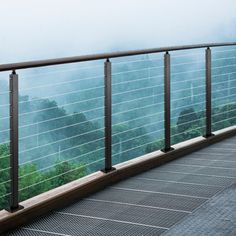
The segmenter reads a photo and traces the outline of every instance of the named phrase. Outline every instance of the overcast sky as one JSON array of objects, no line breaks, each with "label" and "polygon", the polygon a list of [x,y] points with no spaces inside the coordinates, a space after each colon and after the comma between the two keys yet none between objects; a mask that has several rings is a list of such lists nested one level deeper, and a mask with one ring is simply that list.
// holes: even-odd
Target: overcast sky
[{"label": "overcast sky", "polygon": [[25,60],[38,59],[68,56],[98,52],[146,48],[206,42],[236,41],[236,0],[1,0],[0,9],[0,63],[14,62]]}]

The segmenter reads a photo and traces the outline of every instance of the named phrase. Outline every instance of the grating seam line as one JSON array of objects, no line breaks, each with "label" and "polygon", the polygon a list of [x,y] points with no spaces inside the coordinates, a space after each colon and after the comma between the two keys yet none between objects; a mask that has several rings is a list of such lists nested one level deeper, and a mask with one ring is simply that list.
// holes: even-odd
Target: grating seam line
[{"label": "grating seam line", "polygon": [[191,211],[178,210],[176,209],[167,208],[152,206],[145,205],[135,204],[123,202],[113,201],[103,200],[92,198],[86,198],[85,200],[93,201],[97,202],[101,202],[108,203],[117,204],[131,206],[141,207],[146,208],[155,209],[159,209],[169,211],[179,212],[186,213],[191,213]]},{"label": "grating seam line", "polygon": [[[197,154],[210,155],[215,155],[224,157],[225,156],[232,154],[233,153],[226,153],[228,154],[224,153],[226,154],[220,153],[215,153],[211,151],[209,152],[199,152],[201,151],[197,152]],[[196,153],[192,153],[190,154],[194,154]]]},{"label": "grating seam line", "polygon": [[61,236],[70,236],[72,235],[59,233],[48,231],[35,229],[26,227],[22,227],[22,229],[36,232],[40,232],[43,233],[56,235]]},{"label": "grating seam line", "polygon": [[203,197],[208,198],[210,197],[215,193],[217,192],[222,188],[218,186],[211,187],[213,186],[203,186],[180,183],[170,183],[163,181],[156,182],[158,181],[147,179],[149,180],[143,179],[142,180],[135,178],[130,178],[130,179],[122,183],[118,183],[113,187],[119,187],[133,189],[152,191],[164,193],[166,193],[184,195],[198,197]]},{"label": "grating seam line", "polygon": [[191,211],[197,206],[207,200],[201,199],[191,198],[179,196],[174,196],[162,194],[154,193],[138,192],[132,191],[128,191],[116,189],[108,189],[103,192],[101,192],[97,194],[95,194],[93,198],[105,200],[110,200],[119,201],[138,204],[153,206],[162,207],[181,210]]},{"label": "grating seam line", "polygon": [[184,164],[175,164],[171,163],[171,165],[184,166],[198,167],[205,168],[205,167],[213,169],[217,169],[232,170],[236,170],[236,168],[222,167],[210,166],[198,165]]},{"label": "grating seam line", "polygon": [[[226,148],[221,147],[223,148],[213,147],[208,147],[207,149],[213,150],[211,149],[215,150],[213,149],[219,150],[221,150],[230,151],[228,150],[232,151],[236,151],[236,149],[234,148],[228,148],[224,147]],[[223,155],[223,154],[222,153],[222,155]]]},{"label": "grating seam line", "polygon": [[[70,213],[78,215],[85,215],[89,217],[97,217],[128,222],[132,222],[142,224],[155,225],[153,226],[169,228],[176,222],[188,213],[178,212],[169,211],[161,209],[157,209],[134,206],[130,206],[125,204],[121,204],[99,201],[82,201],[77,203],[67,208],[60,209],[61,212]],[[68,218],[68,216],[65,217]],[[77,220],[80,221],[82,220]]]},{"label": "grating seam line", "polygon": [[204,186],[202,185],[202,187],[218,187],[220,188],[228,186],[234,181],[233,179],[229,179],[220,177],[202,176],[197,175],[193,174],[189,174],[189,175],[182,173],[158,172],[160,173],[155,172],[151,172],[149,173],[144,173],[139,177],[147,178],[156,179],[164,181],[175,181],[177,185],[178,184],[184,184],[191,187],[193,185],[187,185],[188,183],[192,184],[196,184],[196,187],[198,187],[198,183],[201,188],[200,184],[210,185],[213,185],[211,186]]},{"label": "grating seam line", "polygon": [[204,174],[194,173],[186,172],[178,171],[180,172],[176,171],[163,171],[159,170],[159,172],[168,173],[175,173],[179,174],[180,173],[188,175],[195,175],[204,176],[215,177],[219,177],[231,179],[235,179],[236,181],[236,177],[225,176],[221,175],[212,175]]},{"label": "grating seam line", "polygon": [[195,165],[191,166],[187,165],[172,165],[171,163],[171,165],[160,167],[160,170],[171,171],[187,172],[203,174],[209,175],[219,175],[232,177],[236,178],[236,169],[225,169],[213,168],[206,166],[204,167]]},{"label": "grating seam line", "polygon": [[215,160],[211,159],[207,160],[207,161],[201,158],[200,159],[196,158],[192,158],[188,157],[190,158],[184,158],[182,159],[177,161],[173,161],[173,164],[180,164],[189,165],[193,165],[197,167],[201,166],[203,165],[207,167],[211,167],[215,168],[216,167],[227,168],[236,168],[236,163],[235,161],[231,162],[232,161],[226,162],[219,160]]},{"label": "grating seam line", "polygon": [[208,200],[209,198],[197,196],[191,195],[177,194],[173,193],[169,193],[154,191],[145,190],[135,189],[128,188],[114,187],[108,187],[113,189],[124,190],[138,192],[150,193],[154,193],[166,195],[178,196],[198,199],[203,199]]},{"label": "grating seam line", "polygon": [[197,183],[187,182],[177,181],[163,180],[151,178],[138,177],[134,179],[147,180],[159,182],[174,183],[182,184],[191,185],[201,186],[212,187],[225,187],[222,185],[215,185],[203,184]]},{"label": "grating seam line", "polygon": [[59,214],[66,215],[80,217],[94,219],[100,220],[113,222],[120,223],[129,224],[134,225],[147,227],[152,228],[168,230],[169,228],[157,226],[145,224],[131,222],[129,221],[124,221],[111,219],[99,217],[88,216],[84,215],[75,214],[71,213],[67,213],[58,211],[55,212]]},{"label": "grating seam line", "polygon": [[210,159],[195,157],[186,157],[179,160],[198,160],[207,161],[212,162],[210,161],[215,162],[230,163],[235,163],[236,161],[227,160],[219,159]]}]

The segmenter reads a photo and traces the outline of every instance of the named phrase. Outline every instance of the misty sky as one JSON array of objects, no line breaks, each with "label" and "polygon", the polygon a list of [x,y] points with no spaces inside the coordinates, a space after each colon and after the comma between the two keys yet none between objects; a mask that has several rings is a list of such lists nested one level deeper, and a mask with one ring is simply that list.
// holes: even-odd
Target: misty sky
[{"label": "misty sky", "polygon": [[68,56],[98,52],[146,48],[206,42],[236,41],[236,0],[19,0],[1,0],[0,9],[0,63],[14,62],[28,60]]}]

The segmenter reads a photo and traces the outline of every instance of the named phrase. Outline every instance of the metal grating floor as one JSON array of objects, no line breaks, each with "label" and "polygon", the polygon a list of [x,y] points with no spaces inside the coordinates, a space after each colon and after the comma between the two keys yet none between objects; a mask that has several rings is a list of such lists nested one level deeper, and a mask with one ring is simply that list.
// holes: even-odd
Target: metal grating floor
[{"label": "metal grating floor", "polygon": [[[233,137],[162,166],[123,181],[118,183],[72,205],[35,220],[31,223],[21,228],[9,233],[4,234],[5,236],[18,235],[26,236],[31,235],[44,236],[57,235],[67,236],[86,235],[92,236],[101,235],[124,235],[131,236],[152,235],[154,236],[163,234],[170,235],[191,235],[194,230],[193,225],[199,225],[204,221],[205,225],[212,223],[215,227],[217,223],[216,217],[221,217],[219,211],[213,209],[208,211],[210,215],[210,220],[207,219],[207,214],[201,216],[201,211],[211,207],[211,201],[217,202],[217,195],[220,199],[221,194],[232,196],[232,192],[227,194],[227,188],[236,182],[236,137]],[[225,213],[230,206],[225,201],[221,210],[233,223],[235,227],[227,223],[220,229],[225,230],[222,235],[229,235],[236,232],[236,217],[235,213]],[[196,231],[196,235],[208,235],[210,228],[204,228],[206,230]],[[201,219],[195,215],[199,210]],[[228,229],[224,228],[229,225]]]},{"label": "metal grating floor", "polygon": [[170,236],[175,235],[182,236],[187,235],[196,236],[201,235],[214,236],[218,235],[221,236],[225,235],[230,236],[236,236],[236,184],[234,184],[211,199],[205,204],[188,217],[183,220],[183,221],[172,228],[163,235]]}]

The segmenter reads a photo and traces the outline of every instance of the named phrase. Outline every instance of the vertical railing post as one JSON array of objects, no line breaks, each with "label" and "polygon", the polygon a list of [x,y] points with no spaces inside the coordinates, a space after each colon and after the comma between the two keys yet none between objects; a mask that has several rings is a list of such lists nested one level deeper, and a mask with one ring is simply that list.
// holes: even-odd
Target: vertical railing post
[{"label": "vertical railing post", "polygon": [[170,78],[171,74],[170,69],[170,56],[169,52],[166,52],[164,56],[164,115],[165,141],[165,145],[163,149],[161,150],[164,152],[168,152],[172,150],[174,149],[171,146],[171,118],[170,120],[171,112],[171,105],[170,86]]},{"label": "vertical railing post", "polygon": [[105,106],[105,154],[105,169],[102,171],[106,173],[111,171],[115,169],[112,166],[112,86],[111,75],[112,77],[111,70],[111,63],[109,59],[107,59],[104,64],[104,90],[105,102],[104,100]]},{"label": "vertical railing post", "polygon": [[18,210],[22,208],[19,204],[19,200],[18,183],[19,180],[18,175],[19,162],[18,151],[19,147],[18,146],[18,100],[19,96],[18,87],[18,75],[17,75],[14,70],[10,76],[9,80],[10,88],[10,190],[11,192],[9,206],[9,211],[13,212]]},{"label": "vertical railing post", "polygon": [[205,55],[206,59],[206,132],[204,136],[206,138],[213,136],[212,131],[212,94],[211,74],[211,66],[212,62],[211,55],[211,49],[208,47],[206,50]]}]

